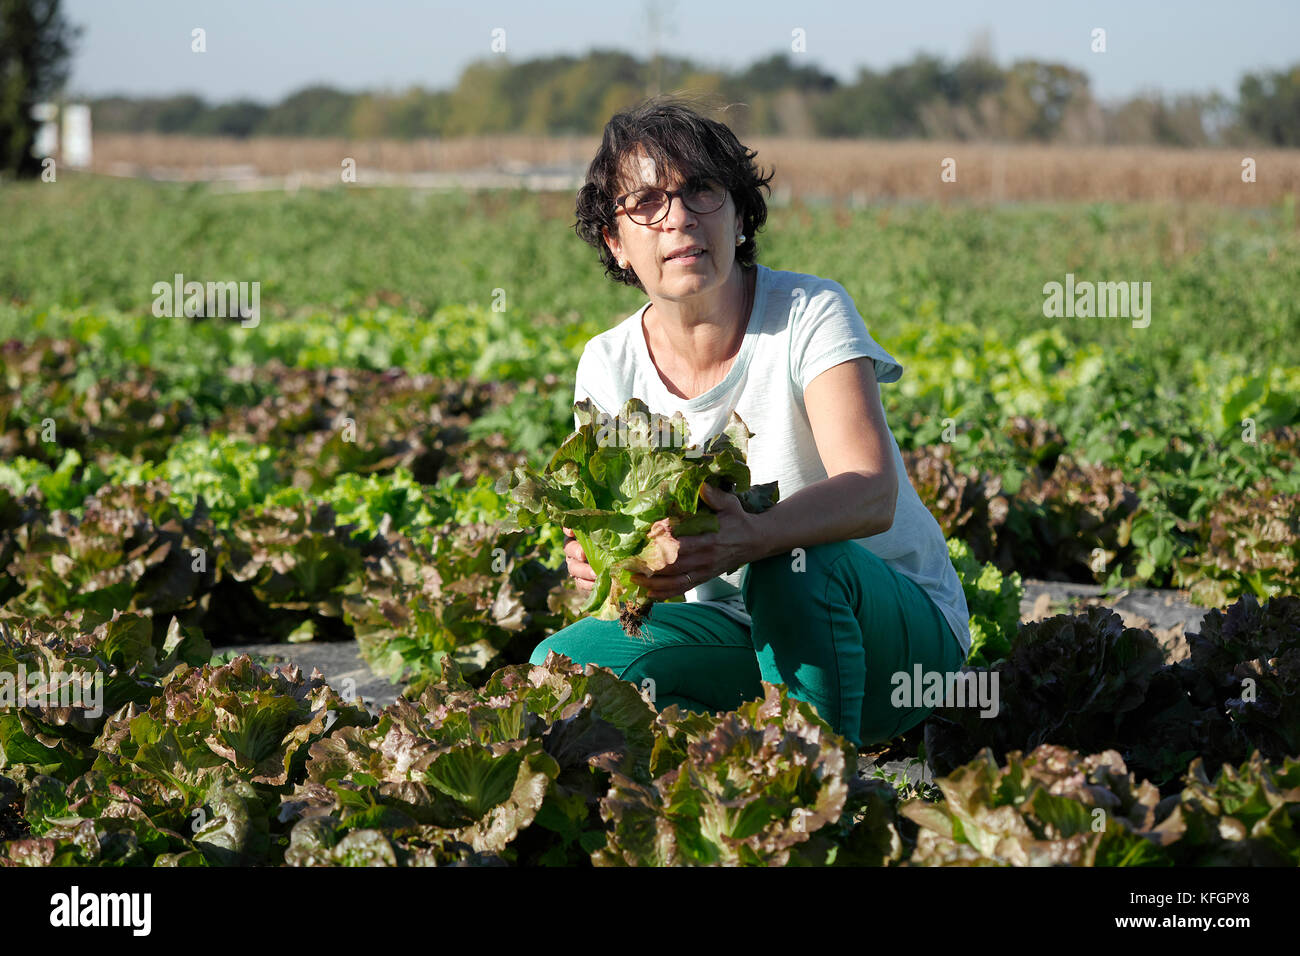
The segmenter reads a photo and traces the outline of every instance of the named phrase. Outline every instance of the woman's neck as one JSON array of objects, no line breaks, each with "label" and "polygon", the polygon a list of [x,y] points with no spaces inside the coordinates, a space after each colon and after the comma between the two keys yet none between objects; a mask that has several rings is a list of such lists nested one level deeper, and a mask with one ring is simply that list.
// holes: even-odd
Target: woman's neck
[{"label": "woman's neck", "polygon": [[661,369],[665,364],[698,375],[704,375],[726,363],[737,354],[752,310],[757,276],[757,267],[744,272],[737,264],[731,280],[721,289],[711,311],[707,303],[651,302],[642,319],[652,356]]}]

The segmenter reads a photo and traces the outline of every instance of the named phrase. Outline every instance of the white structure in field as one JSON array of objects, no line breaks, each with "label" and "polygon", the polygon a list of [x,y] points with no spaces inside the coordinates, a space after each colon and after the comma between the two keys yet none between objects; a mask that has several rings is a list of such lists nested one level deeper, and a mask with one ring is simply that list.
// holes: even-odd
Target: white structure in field
[{"label": "white structure in field", "polygon": [[70,168],[85,168],[91,166],[92,154],[91,113],[89,105],[84,104],[66,104],[63,110],[62,137],[62,162]]},{"label": "white structure in field", "polygon": [[33,155],[42,158],[55,155],[58,145],[57,107],[50,103],[41,103],[32,108],[32,118],[40,124],[32,148]]},{"label": "white structure in field", "polygon": [[62,109],[62,128],[60,136],[59,107],[52,103],[40,103],[33,108],[32,116],[40,125],[32,148],[33,154],[41,158],[57,157],[62,164],[72,168],[86,168],[92,163],[92,132],[90,107],[85,104],[65,104]]}]

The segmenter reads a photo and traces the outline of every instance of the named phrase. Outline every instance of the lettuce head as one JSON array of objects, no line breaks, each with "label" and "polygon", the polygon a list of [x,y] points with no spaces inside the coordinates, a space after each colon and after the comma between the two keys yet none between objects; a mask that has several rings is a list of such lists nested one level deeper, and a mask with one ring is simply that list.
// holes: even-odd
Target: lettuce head
[{"label": "lettuce head", "polygon": [[734,411],[725,429],[701,445],[688,445],[688,424],[679,412],[670,417],[650,413],[645,402],[632,397],[617,415],[608,416],[587,399],[573,406],[578,428],[563,442],[540,473],[521,465],[497,482],[497,492],[508,496],[511,521],[519,528],[531,528],[551,521],[573,531],[596,575],[596,584],[581,612],[605,620],[620,619],[626,633],[637,635],[651,604],[645,589],[633,583],[633,574],[653,574],[677,561],[677,538],[719,530],[717,515],[699,496],[704,483],[738,496],[745,510],[758,514],[778,501],[777,482],[753,486],[745,459],[752,434]]}]

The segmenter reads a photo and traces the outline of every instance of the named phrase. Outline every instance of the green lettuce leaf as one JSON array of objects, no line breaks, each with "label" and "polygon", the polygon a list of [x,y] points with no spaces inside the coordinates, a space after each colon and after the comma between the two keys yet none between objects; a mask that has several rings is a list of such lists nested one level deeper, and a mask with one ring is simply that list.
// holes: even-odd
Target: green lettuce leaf
[{"label": "green lettuce leaf", "polygon": [[650,606],[647,590],[633,581],[633,575],[655,573],[677,560],[675,538],[718,530],[716,514],[701,503],[700,490],[704,483],[739,496],[743,507],[752,512],[765,511],[779,499],[776,483],[751,487],[749,470],[744,459],[751,433],[734,411],[724,431],[701,445],[689,445],[686,419],[678,412],[671,418],[651,413],[644,402],[632,397],[615,417],[606,417],[587,399],[573,408],[579,429],[566,438],[540,473],[523,465],[497,482],[498,493],[510,495],[512,516],[517,526],[525,529],[549,522],[571,528],[596,575],[596,584],[581,611],[603,620],[619,619],[629,634],[638,634]]}]

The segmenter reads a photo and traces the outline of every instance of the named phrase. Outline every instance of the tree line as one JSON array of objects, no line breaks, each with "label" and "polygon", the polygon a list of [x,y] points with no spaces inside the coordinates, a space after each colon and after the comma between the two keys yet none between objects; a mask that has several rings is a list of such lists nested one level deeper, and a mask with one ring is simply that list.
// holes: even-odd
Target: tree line
[{"label": "tree line", "polygon": [[596,135],[613,114],[660,90],[700,94],[718,105],[733,104],[725,120],[740,135],[937,139],[1196,146],[1251,144],[1300,147],[1300,63],[1286,70],[1245,74],[1233,100],[1218,93],[1199,95],[1142,94],[1116,104],[1102,104],[1091,95],[1087,74],[1066,65],[1025,59],[1004,67],[976,54],[953,62],[925,54],[881,72],[862,67],[849,84],[786,53],[772,55],[733,73],[706,69],[686,59],[662,57],[644,61],[624,52],[595,50],[581,57],[561,55],[514,63],[501,56],[470,63],[451,90],[347,92],[327,86],[308,86],[271,105],[247,100],[213,103],[191,94],[154,98],[112,96],[91,100],[96,130],[244,137],[268,135],[406,139],[502,133]]}]

